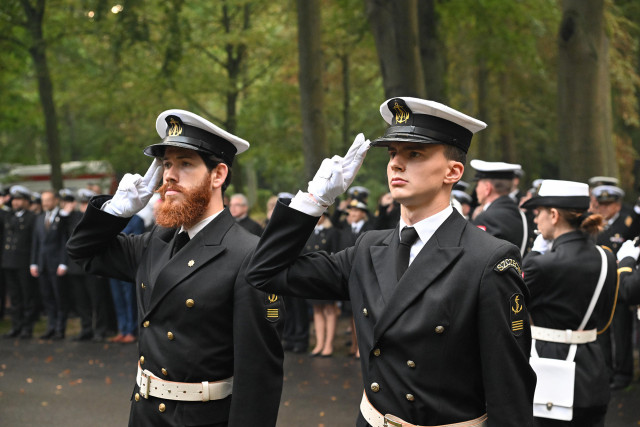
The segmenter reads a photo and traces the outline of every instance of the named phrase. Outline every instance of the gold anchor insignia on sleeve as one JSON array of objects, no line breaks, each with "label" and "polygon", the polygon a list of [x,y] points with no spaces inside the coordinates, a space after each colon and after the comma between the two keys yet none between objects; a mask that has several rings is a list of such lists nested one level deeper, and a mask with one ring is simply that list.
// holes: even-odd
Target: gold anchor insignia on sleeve
[{"label": "gold anchor insignia on sleeve", "polygon": [[514,298],[515,306],[516,307],[512,306],[511,308],[514,313],[515,314],[519,314],[522,309],[522,305],[520,304],[519,303],[520,296],[518,295]]},{"label": "gold anchor insignia on sleeve", "polygon": [[268,297],[268,301],[271,303],[273,303],[277,301],[278,300],[278,296],[275,294],[270,294]]}]

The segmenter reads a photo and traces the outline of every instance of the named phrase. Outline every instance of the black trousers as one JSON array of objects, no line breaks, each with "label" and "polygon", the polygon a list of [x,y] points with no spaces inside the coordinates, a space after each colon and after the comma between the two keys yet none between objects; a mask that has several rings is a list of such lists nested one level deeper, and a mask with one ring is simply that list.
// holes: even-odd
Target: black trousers
[{"label": "black trousers", "polygon": [[11,308],[12,330],[25,332],[31,335],[34,323],[37,319],[37,291],[35,287],[35,282],[31,279],[28,267],[23,268],[9,269],[4,269],[4,278],[9,290],[9,295],[11,302]]},{"label": "black trousers", "polygon": [[47,318],[47,331],[53,330],[57,333],[63,335],[65,334],[71,296],[69,286],[57,276],[56,271],[50,271],[47,270],[39,272],[39,281],[42,300]]},{"label": "black trousers", "polygon": [[105,336],[107,331],[108,321],[108,298],[110,298],[102,280],[97,280],[95,276],[84,274],[68,274],[62,278],[69,288],[74,302],[75,309],[79,316],[81,321],[81,335],[88,335]]},{"label": "black trousers", "polygon": [[284,299],[286,312],[285,317],[285,322],[282,336],[285,345],[292,346],[298,348],[307,349],[309,344],[309,308],[306,299],[288,296],[287,295]]},{"label": "black trousers", "polygon": [[602,347],[606,363],[609,370],[611,382],[627,383],[631,381],[633,377],[633,347],[632,343],[633,325],[635,311],[631,311],[626,304],[621,304],[616,307],[612,323],[606,332],[598,336],[598,341]]}]

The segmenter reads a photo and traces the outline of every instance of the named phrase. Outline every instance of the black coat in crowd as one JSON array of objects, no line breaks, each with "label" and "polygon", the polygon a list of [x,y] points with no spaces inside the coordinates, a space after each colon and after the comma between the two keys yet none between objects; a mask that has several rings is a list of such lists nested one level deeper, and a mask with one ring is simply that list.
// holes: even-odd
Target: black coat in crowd
[{"label": "black coat in crowd", "polygon": [[486,210],[478,214],[476,218],[471,220],[472,223],[492,235],[498,238],[503,239],[521,248],[523,243],[524,233],[529,234],[528,226],[524,225],[522,216],[519,207],[508,195],[504,195],[493,201]]}]

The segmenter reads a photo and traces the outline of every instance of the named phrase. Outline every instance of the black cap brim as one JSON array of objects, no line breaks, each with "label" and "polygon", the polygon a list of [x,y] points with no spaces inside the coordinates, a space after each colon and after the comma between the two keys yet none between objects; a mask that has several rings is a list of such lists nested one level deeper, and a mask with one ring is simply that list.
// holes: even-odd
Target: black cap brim
[{"label": "black cap brim", "polygon": [[523,203],[521,207],[525,209],[534,209],[538,207],[552,207],[564,209],[588,210],[590,205],[590,198],[587,196],[535,196]]}]

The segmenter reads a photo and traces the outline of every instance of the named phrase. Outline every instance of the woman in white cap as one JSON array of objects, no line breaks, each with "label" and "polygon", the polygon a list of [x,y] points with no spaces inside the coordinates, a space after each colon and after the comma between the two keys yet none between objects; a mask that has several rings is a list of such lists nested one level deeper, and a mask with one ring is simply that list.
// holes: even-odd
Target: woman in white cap
[{"label": "woman in white cap", "polygon": [[[613,254],[594,244],[592,238],[601,228],[603,220],[600,215],[588,214],[589,190],[587,184],[568,181],[544,180],[537,195],[524,203],[522,207],[536,210],[535,222],[539,233],[532,250],[523,260],[523,275],[531,295],[529,310],[532,321],[532,366],[549,359],[575,361],[575,383],[570,386],[571,378],[563,380],[556,373],[551,383],[545,378],[546,369],[537,370],[538,381],[534,403],[535,426],[603,426],[610,395],[608,372],[600,345],[596,341],[597,334],[607,327],[615,304],[616,286],[616,259]],[[567,392],[559,392],[560,398],[556,400],[552,393],[562,390],[563,386],[567,387]],[[551,395],[544,392],[552,389]]]}]

